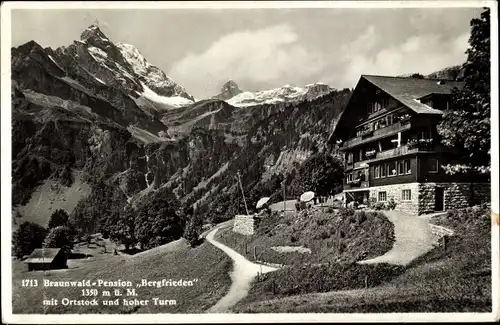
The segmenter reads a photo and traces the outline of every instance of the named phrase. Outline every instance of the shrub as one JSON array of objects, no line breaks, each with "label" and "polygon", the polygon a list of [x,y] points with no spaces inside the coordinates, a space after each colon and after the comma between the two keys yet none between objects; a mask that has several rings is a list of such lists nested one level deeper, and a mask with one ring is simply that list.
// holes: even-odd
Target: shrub
[{"label": "shrub", "polygon": [[200,215],[193,215],[189,220],[186,225],[183,236],[190,243],[191,247],[195,247],[200,244],[200,237],[202,230],[203,223],[202,216]]},{"label": "shrub", "polygon": [[354,215],[355,211],[353,208],[349,207],[345,208],[340,208],[338,212],[338,215],[344,219],[353,215]]},{"label": "shrub", "polygon": [[47,232],[46,229],[39,225],[31,222],[23,222],[19,227],[13,234],[12,243],[13,253],[16,257],[21,258],[25,255],[29,254],[36,248],[41,248],[45,237]]},{"label": "shrub", "polygon": [[68,223],[69,216],[67,212],[65,210],[61,209],[57,209],[57,210],[53,212],[49,220],[48,227],[48,229],[50,229],[61,226],[66,226]]},{"label": "shrub", "polygon": [[401,266],[394,266],[387,264],[362,265],[354,263],[334,263],[332,264],[325,264],[318,266],[305,266],[301,268],[286,268],[267,274],[263,281],[256,284],[252,291],[257,291],[271,293],[284,296],[316,292],[324,292],[336,290],[344,290],[364,288],[366,283],[370,287],[374,287],[395,277],[401,274],[405,268]]},{"label": "shrub", "polygon": [[360,224],[366,221],[367,219],[367,217],[365,211],[356,211],[355,213],[356,219],[358,224]]},{"label": "shrub", "polygon": [[368,205],[367,203],[368,208],[373,209],[374,209],[374,206],[378,203],[376,198],[374,197],[370,197],[368,201]]},{"label": "shrub", "polygon": [[375,210],[381,210],[385,209],[385,204],[382,202],[378,202],[374,204],[372,208]]},{"label": "shrub", "polygon": [[390,199],[387,203],[387,208],[391,210],[394,210],[396,208],[397,204],[394,199],[395,198],[390,198]]},{"label": "shrub", "polygon": [[61,226],[57,226],[59,227],[52,228],[46,237],[43,243],[43,247],[50,248],[62,248],[64,252],[70,252],[73,245],[73,233],[69,227]]}]

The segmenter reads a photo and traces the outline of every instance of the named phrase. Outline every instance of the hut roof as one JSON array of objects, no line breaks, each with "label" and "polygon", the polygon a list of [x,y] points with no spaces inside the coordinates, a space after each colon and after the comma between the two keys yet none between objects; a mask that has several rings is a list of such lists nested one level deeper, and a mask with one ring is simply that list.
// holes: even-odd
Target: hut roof
[{"label": "hut roof", "polygon": [[61,250],[61,248],[37,248],[31,253],[25,261],[25,263],[51,263]]}]

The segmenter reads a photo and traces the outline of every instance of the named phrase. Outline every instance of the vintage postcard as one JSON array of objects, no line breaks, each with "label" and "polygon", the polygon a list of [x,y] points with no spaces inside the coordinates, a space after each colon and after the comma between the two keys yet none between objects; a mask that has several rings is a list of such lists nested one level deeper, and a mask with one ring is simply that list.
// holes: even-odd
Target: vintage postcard
[{"label": "vintage postcard", "polygon": [[1,64],[2,321],[7,324],[94,323],[144,323],[400,321],[494,321],[499,319],[498,62],[498,9],[495,1],[146,2],[3,2],[1,8]]}]

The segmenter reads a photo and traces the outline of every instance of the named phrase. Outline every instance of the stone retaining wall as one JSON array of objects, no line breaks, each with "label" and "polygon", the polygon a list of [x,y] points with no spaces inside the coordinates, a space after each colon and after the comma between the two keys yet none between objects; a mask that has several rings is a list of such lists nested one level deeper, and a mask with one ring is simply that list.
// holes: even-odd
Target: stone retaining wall
[{"label": "stone retaining wall", "polygon": [[244,235],[253,235],[257,226],[258,222],[258,218],[256,218],[252,215],[236,215],[234,219],[233,231]]}]

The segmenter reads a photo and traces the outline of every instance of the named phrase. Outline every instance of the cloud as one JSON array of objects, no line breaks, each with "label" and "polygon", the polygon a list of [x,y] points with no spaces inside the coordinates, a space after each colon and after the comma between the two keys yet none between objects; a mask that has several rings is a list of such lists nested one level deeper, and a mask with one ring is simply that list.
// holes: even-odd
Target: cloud
[{"label": "cloud", "polygon": [[[319,72],[325,64],[325,60],[323,56],[307,48],[302,45],[296,32],[287,24],[280,24],[257,30],[238,31],[224,36],[215,42],[211,46],[201,53],[191,54],[173,64],[169,74],[172,78],[182,84],[184,80],[190,81],[190,91],[201,97],[215,95],[222,84],[229,79],[233,79],[243,88],[242,84],[267,84],[280,80],[294,80]],[[192,82],[195,77],[196,82]]]},{"label": "cloud", "polygon": [[[383,39],[376,39],[376,34],[370,26],[367,31],[354,40],[350,44],[342,47],[340,58],[344,63],[344,68],[337,82],[348,87],[354,87],[361,74],[374,74],[394,76],[411,73],[417,73],[428,74],[449,66],[462,64],[466,58],[464,53],[468,46],[469,33],[465,33],[455,37],[444,38],[436,34],[427,34],[409,37],[398,44],[394,44],[383,46]],[[373,38],[368,38],[367,35],[373,35]],[[373,42],[380,42],[374,46]],[[365,44],[370,39],[370,43]]]}]

